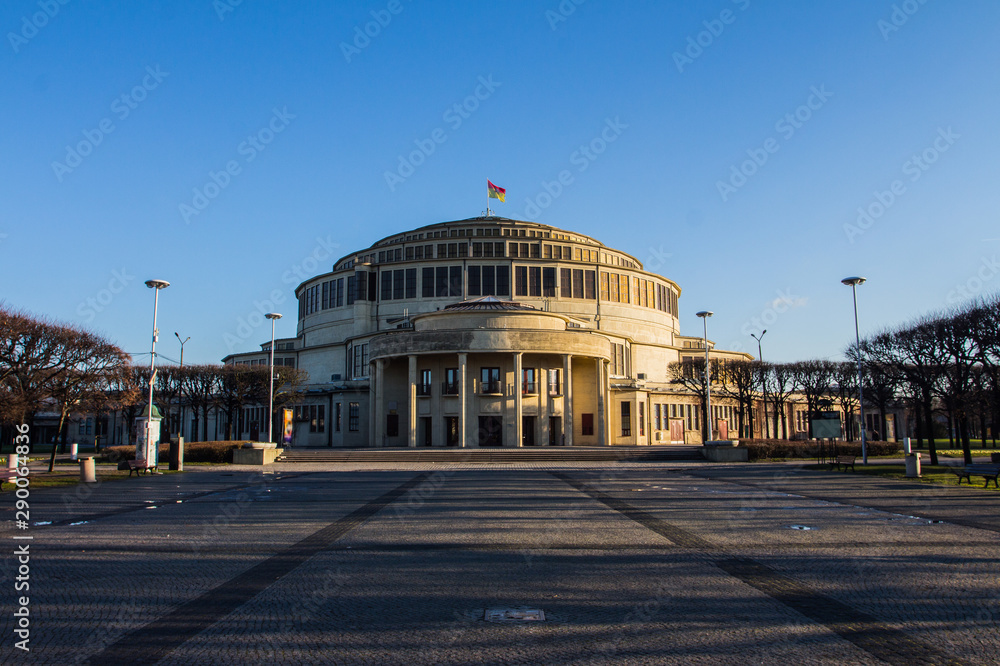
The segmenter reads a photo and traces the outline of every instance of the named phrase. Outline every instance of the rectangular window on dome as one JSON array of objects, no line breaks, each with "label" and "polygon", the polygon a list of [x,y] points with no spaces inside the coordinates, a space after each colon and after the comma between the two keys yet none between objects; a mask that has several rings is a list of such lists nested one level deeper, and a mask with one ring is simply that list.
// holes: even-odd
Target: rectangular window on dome
[{"label": "rectangular window on dome", "polygon": [[551,244],[543,244],[543,258],[548,259],[553,259],[553,249]]},{"label": "rectangular window on dome", "polygon": [[437,244],[437,258],[447,258],[447,244]]},{"label": "rectangular window on dome", "polygon": [[463,293],[463,272],[461,266],[453,266],[449,268],[449,291],[448,295],[454,297],[462,297]]},{"label": "rectangular window on dome", "polygon": [[592,270],[588,270],[584,272],[584,299],[595,300],[596,296],[596,272]]},{"label": "rectangular window on dome", "polygon": [[526,266],[516,266],[514,271],[515,277],[515,296],[528,296],[528,271]]},{"label": "rectangular window on dome", "polygon": [[435,270],[434,297],[444,297],[448,296],[448,267],[437,267]]},{"label": "rectangular window on dome", "polygon": [[582,299],[584,295],[583,292],[583,269],[573,269],[573,281],[572,294],[573,298]]},{"label": "rectangular window on dome", "polygon": [[541,267],[529,267],[528,276],[528,286],[529,296],[537,297],[541,296]]},{"label": "rectangular window on dome", "polygon": [[494,245],[494,257],[504,257],[505,255],[504,251],[505,247],[505,242],[495,242]]},{"label": "rectangular window on dome", "polygon": [[430,267],[426,267],[422,269],[422,297],[426,298],[430,298],[434,296],[434,268]]},{"label": "rectangular window on dome", "polygon": [[400,269],[392,271],[392,299],[402,299],[404,295],[404,287],[405,287],[403,278],[404,274],[404,270]]},{"label": "rectangular window on dome", "polygon": [[483,242],[473,242],[472,245],[472,256],[475,258],[479,258],[483,256]]},{"label": "rectangular window on dome", "polygon": [[391,300],[392,298],[393,276],[392,271],[383,271],[381,274],[381,291],[380,296],[383,301]]},{"label": "rectangular window on dome", "polygon": [[347,276],[347,304],[350,305],[354,303],[356,294],[355,276]]},{"label": "rectangular window on dome", "polygon": [[405,269],[405,298],[410,299],[416,298],[417,284],[417,272],[415,268]]},{"label": "rectangular window on dome", "polygon": [[407,261],[413,260],[414,258],[414,248],[411,246],[405,248],[405,257]]},{"label": "rectangular window on dome", "polygon": [[483,243],[483,256],[489,258],[494,256],[494,246],[492,242]]},{"label": "rectangular window on dome", "polygon": [[496,285],[496,267],[492,266],[481,266],[482,280],[482,284],[481,295],[486,296],[494,296],[497,294]]},{"label": "rectangular window on dome", "polygon": [[529,256],[532,258],[540,258],[540,245],[537,243],[531,243],[529,246]]},{"label": "rectangular window on dome", "polygon": [[547,298],[555,297],[556,293],[556,268],[552,267],[544,267],[542,272],[543,284],[543,291],[542,295]]},{"label": "rectangular window on dome", "polygon": [[424,250],[423,246],[415,246],[413,249],[414,255],[414,259],[419,260],[424,259]]},{"label": "rectangular window on dome", "polygon": [[560,296],[563,298],[572,298],[571,269],[565,268],[560,268]]},{"label": "rectangular window on dome", "polygon": [[509,257],[518,257],[518,243],[511,241],[509,249]]},{"label": "rectangular window on dome", "polygon": [[601,291],[600,295],[602,301],[608,301],[610,297],[608,273],[602,271],[600,275],[601,283]]},{"label": "rectangular window on dome", "polygon": [[467,270],[468,290],[469,297],[482,295],[481,280],[481,266],[469,266]]},{"label": "rectangular window on dome", "polygon": [[329,290],[330,282],[328,281],[322,284],[322,298],[321,309],[328,309],[329,305]]},{"label": "rectangular window on dome", "polygon": [[510,270],[509,266],[496,266],[496,295],[509,297],[511,295],[510,286]]}]

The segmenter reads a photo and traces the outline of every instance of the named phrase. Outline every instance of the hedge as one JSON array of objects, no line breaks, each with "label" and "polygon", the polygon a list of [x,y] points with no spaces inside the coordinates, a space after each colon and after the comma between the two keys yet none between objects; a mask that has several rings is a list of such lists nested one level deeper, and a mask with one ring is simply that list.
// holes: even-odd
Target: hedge
[{"label": "hedge", "polygon": [[[231,463],[233,459],[232,450],[242,447],[243,441],[209,441],[205,442],[186,442],[184,448],[184,462],[191,463],[201,462],[212,463]],[[117,446],[105,448],[102,452],[102,460],[106,462],[118,462],[125,460],[135,459],[136,446]],[[169,462],[169,444],[161,444],[159,450],[159,459],[161,463]]]},{"label": "hedge", "polygon": [[[820,451],[820,441],[794,441],[771,439],[766,440],[756,439],[754,440],[740,440],[740,444],[748,447],[748,456],[750,461],[774,459],[799,458],[817,458]],[[837,441],[833,443],[826,442],[824,450],[827,456],[840,455],[852,455],[861,456],[861,443]],[[891,456],[899,452],[902,447],[902,442],[892,442],[878,441],[876,442],[867,442],[867,451],[869,456]]]}]

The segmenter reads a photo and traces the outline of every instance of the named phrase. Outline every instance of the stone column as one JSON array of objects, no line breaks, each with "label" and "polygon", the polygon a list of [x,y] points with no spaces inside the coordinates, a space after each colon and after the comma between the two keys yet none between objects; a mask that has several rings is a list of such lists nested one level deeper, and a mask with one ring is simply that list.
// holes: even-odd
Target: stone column
[{"label": "stone column", "polygon": [[417,447],[417,357],[411,354],[408,358],[408,447]]},{"label": "stone column", "polygon": [[522,387],[522,352],[514,352],[514,424],[515,442],[514,446],[521,447],[523,442]]},{"label": "stone column", "polygon": [[572,372],[572,356],[564,353],[563,357],[563,428],[565,435],[565,446],[573,446],[573,434],[574,430],[573,413],[573,395]]},{"label": "stone column", "polygon": [[458,389],[459,397],[458,423],[459,441],[459,446],[464,449],[468,444],[466,433],[467,413],[467,404],[469,401],[467,394],[467,390],[469,386],[467,379],[467,353],[458,353],[459,371],[459,385]]},{"label": "stone column", "polygon": [[606,416],[607,400],[607,379],[605,373],[606,366],[602,358],[596,359],[597,396],[597,441],[598,445],[607,445],[611,441],[607,434],[607,420]]},{"label": "stone column", "polygon": [[372,411],[372,416],[370,421],[373,425],[372,434],[374,447],[382,447],[384,443],[385,423],[385,408],[384,375],[386,362],[384,359],[380,359],[375,362],[374,388],[375,398],[374,403],[371,407]]}]

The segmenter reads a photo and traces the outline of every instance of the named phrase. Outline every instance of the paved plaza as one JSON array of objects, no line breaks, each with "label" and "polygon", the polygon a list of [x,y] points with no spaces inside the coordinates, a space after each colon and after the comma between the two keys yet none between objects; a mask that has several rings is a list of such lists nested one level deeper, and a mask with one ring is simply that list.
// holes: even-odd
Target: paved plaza
[{"label": "paved plaza", "polygon": [[[62,664],[479,664],[710,664],[976,664],[1000,662],[1000,493],[804,469],[789,464],[621,463],[278,465],[269,468],[215,467],[67,489],[32,490],[30,529],[14,530],[13,493],[0,497],[4,521],[2,663]],[[16,535],[30,535],[31,653],[14,649]],[[544,621],[486,621],[487,610],[542,610]]]}]

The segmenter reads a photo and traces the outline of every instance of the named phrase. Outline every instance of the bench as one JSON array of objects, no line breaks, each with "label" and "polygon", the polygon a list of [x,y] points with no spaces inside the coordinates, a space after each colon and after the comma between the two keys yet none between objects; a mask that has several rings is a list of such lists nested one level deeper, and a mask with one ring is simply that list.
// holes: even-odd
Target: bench
[{"label": "bench", "polygon": [[997,481],[999,475],[1000,477],[1000,464],[973,464],[951,470],[959,477],[958,482],[960,486],[962,481],[965,478],[971,486],[971,476],[983,477],[985,480],[984,488],[988,487],[990,481],[992,480],[995,486],[999,487]]},{"label": "bench", "polygon": [[120,470],[129,469],[129,477],[131,477],[133,472],[135,472],[137,477],[143,473],[151,469],[155,471],[155,466],[151,467],[147,465],[147,461],[143,460],[127,460],[119,463],[118,468]]},{"label": "bench", "polygon": [[836,456],[835,465],[838,471],[843,464],[845,473],[846,473],[848,467],[850,467],[853,473],[857,456],[846,455]]}]

